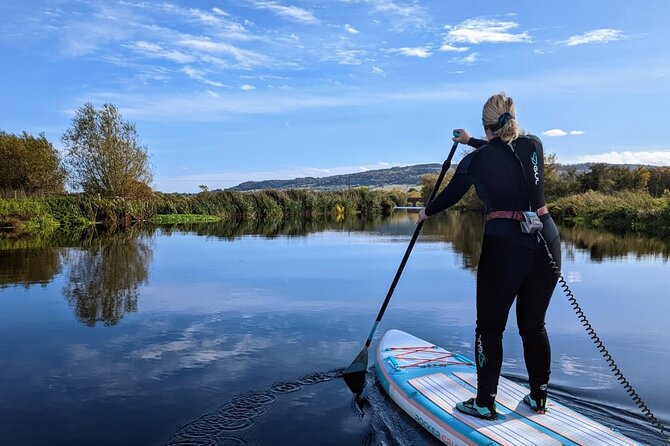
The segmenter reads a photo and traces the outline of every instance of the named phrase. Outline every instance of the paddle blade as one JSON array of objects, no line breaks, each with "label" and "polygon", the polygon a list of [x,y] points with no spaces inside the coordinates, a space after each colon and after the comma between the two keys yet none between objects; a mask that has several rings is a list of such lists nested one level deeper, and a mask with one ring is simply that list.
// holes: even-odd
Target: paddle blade
[{"label": "paddle blade", "polygon": [[368,347],[365,347],[357,356],[351,364],[351,365],[344,370],[343,375],[344,381],[352,392],[357,395],[361,394],[365,386],[366,380],[365,376],[366,374],[368,363]]}]

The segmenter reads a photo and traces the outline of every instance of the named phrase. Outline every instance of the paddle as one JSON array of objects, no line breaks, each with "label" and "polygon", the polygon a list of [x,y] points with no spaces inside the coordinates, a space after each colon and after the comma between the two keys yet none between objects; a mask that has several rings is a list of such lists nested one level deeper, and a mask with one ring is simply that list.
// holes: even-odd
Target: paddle
[{"label": "paddle", "polygon": [[[350,390],[357,395],[360,395],[365,385],[365,376],[368,364],[368,350],[373,338],[375,332],[384,314],[409,257],[425,220],[416,225],[415,230],[383,303],[367,339],[364,347],[351,364],[343,371],[343,377]],[[436,195],[446,173],[450,167],[453,156],[458,145],[458,142],[454,142],[447,158],[443,163],[442,168],[431,193],[428,202],[432,201]],[[458,137],[461,133],[454,131],[454,137]]]}]

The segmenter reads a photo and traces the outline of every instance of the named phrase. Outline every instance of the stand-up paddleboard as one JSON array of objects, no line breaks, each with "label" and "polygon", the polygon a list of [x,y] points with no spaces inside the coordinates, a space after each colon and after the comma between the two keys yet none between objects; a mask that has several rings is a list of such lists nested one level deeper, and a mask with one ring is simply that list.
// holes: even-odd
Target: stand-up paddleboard
[{"label": "stand-up paddleboard", "polygon": [[501,376],[496,400],[498,416],[496,421],[483,420],[463,414],[455,409],[456,403],[476,396],[476,366],[469,358],[456,354],[399,330],[389,330],[378,343],[376,354],[376,374],[384,389],[399,406],[427,430],[447,445],[633,445],[640,444],[564,406],[548,400],[546,414],[535,414],[522,400],[529,390]]}]

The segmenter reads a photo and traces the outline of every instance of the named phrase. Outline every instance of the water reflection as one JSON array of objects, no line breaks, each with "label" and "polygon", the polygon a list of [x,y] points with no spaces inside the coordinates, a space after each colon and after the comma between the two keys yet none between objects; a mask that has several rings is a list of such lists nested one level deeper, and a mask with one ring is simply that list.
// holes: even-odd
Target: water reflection
[{"label": "water reflection", "polygon": [[[74,310],[77,319],[89,326],[101,322],[107,325],[116,325],[124,314],[137,311],[138,288],[148,281],[150,263],[152,259],[152,235],[158,230],[164,235],[188,233],[230,241],[248,235],[260,235],[267,238],[286,237],[304,237],[311,233],[327,231],[346,231],[406,239],[414,232],[416,212],[400,210],[390,217],[357,218],[232,221],[204,224],[161,226],[159,230],[154,226],[137,226],[114,232],[101,232],[93,228],[76,232],[56,232],[48,237],[13,239],[0,237],[0,288],[15,285],[31,286],[35,284],[46,285],[67,266],[66,283],[62,293]],[[592,262],[633,256],[637,258],[652,256],[667,260],[670,255],[670,242],[630,235],[624,237],[614,234],[581,227],[560,227],[566,258],[573,259],[577,251],[587,251]],[[464,268],[474,271],[478,264],[485,220],[481,214],[449,212],[426,222],[419,242],[446,242],[459,254]]]},{"label": "water reflection", "polygon": [[22,285],[27,288],[35,284],[39,284],[43,286],[49,283],[54,276],[60,273],[62,266],[62,261],[63,253],[61,249],[49,247],[47,248],[30,248],[0,249],[0,289],[12,285]]},{"label": "water reflection", "polygon": [[[388,218],[374,217],[365,218],[348,217],[332,219],[302,219],[274,220],[222,221],[214,223],[175,225],[161,225],[161,231],[167,235],[187,232],[202,236],[209,236],[227,240],[232,240],[247,235],[261,235],[268,238],[285,237],[301,237],[309,234],[331,230],[365,232],[376,231]],[[395,217],[387,217],[392,219]]]},{"label": "water reflection", "polygon": [[86,249],[69,251],[67,258],[69,269],[66,284],[63,289],[64,296],[73,309],[78,320],[90,327],[99,322],[109,325],[116,325],[126,313],[137,312],[138,288],[148,281],[148,267],[153,255],[150,236],[128,232],[120,232],[112,235],[94,239]]},{"label": "water reflection", "polygon": [[610,259],[624,258],[632,255],[638,259],[648,256],[658,257],[667,260],[670,256],[670,243],[666,240],[655,239],[632,234],[628,234],[624,236],[603,231],[577,226],[573,227],[559,226],[560,232],[563,240],[570,242],[566,247],[568,251],[566,255],[571,256],[571,250],[585,250],[589,251],[589,257],[592,262],[600,262]]}]

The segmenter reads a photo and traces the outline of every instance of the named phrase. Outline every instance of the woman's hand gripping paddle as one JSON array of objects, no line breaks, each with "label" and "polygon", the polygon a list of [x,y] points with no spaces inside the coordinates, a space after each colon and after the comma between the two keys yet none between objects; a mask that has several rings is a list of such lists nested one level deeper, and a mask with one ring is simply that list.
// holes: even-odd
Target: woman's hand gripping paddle
[{"label": "woman's hand gripping paddle", "polygon": [[[365,376],[368,364],[368,350],[374,335],[388,305],[416,241],[423,225],[424,221],[420,221],[417,225],[413,235],[390,287],[388,292],[367,339],[364,347],[351,364],[343,371],[343,377],[347,385],[352,392],[358,396],[362,392],[365,385]],[[443,163],[441,171],[431,193],[428,202],[432,201],[436,195],[446,173],[450,167],[453,156],[458,145],[458,140],[452,146],[447,159]],[[456,139],[460,136],[460,132],[454,130],[453,134]]]}]

